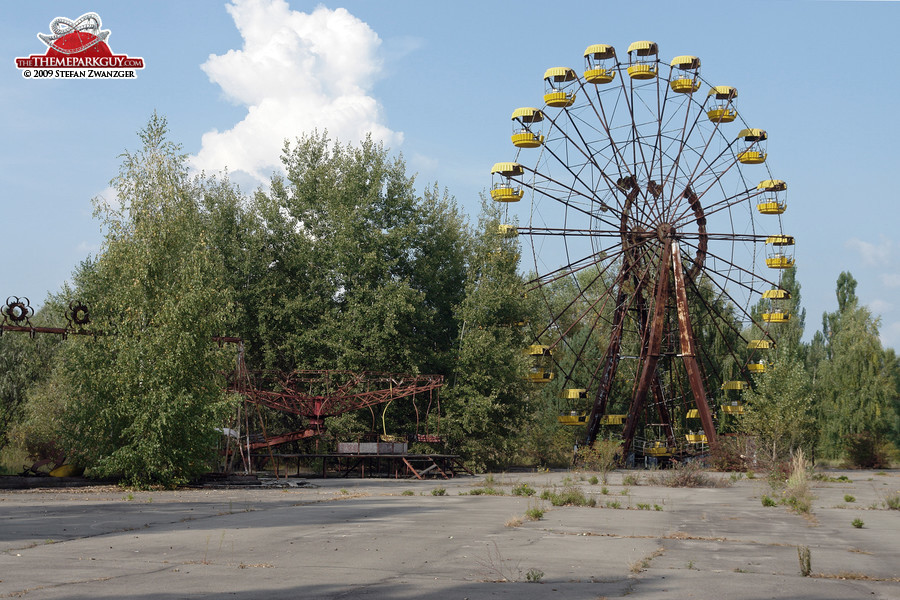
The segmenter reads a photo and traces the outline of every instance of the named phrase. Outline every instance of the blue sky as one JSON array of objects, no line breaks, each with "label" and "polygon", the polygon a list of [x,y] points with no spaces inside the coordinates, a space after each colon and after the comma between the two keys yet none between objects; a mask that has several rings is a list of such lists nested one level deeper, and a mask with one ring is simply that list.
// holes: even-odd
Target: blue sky
[{"label": "blue sky", "polygon": [[[138,147],[136,132],[155,110],[167,117],[173,135],[197,167],[213,171],[227,166],[247,192],[273,172],[282,142],[319,126],[350,143],[369,130],[404,157],[420,188],[435,182],[448,189],[474,220],[494,162],[513,159],[509,115],[518,106],[540,106],[545,68],[565,65],[581,71],[585,46],[596,43],[614,44],[621,56],[633,40],[654,40],[664,61],[682,53],[700,56],[703,77],[737,87],[742,117],[768,132],[769,169],[790,186],[783,230],[797,238],[798,275],[807,312],[807,338],[821,326],[821,313],[835,309],[834,285],[840,271],[850,270],[858,281],[858,295],[881,319],[882,342],[900,349],[900,247],[896,140],[900,138],[897,71],[900,55],[895,29],[900,22],[900,4],[893,2],[541,2],[436,3],[417,1],[319,3],[269,0],[224,2],[211,0],[138,2],[69,0],[6,4],[5,34],[0,42],[0,173],[4,260],[0,262],[0,296],[29,296],[35,306],[65,282],[78,262],[101,247],[102,231],[92,216],[91,197],[106,194],[124,150]],[[74,18],[91,11],[100,14],[114,53],[143,57],[147,67],[132,81],[27,81],[15,67],[14,58],[45,51],[37,37],[57,15]]]}]

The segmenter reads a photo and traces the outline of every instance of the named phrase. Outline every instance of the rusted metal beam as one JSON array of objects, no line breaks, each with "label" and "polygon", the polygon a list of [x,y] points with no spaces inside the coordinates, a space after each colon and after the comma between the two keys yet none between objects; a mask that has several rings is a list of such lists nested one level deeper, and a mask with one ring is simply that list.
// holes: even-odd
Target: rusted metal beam
[{"label": "rusted metal beam", "polygon": [[702,426],[710,448],[714,449],[718,443],[717,436],[709,407],[702,375],[696,355],[694,334],[692,329],[685,285],[683,268],[678,245],[674,240],[671,244],[672,249],[671,258],[674,274],[674,282],[680,341],[681,356],[685,366],[694,401],[699,413]]},{"label": "rusted metal beam", "polygon": [[656,369],[659,358],[666,313],[666,307],[668,296],[670,263],[672,252],[672,245],[665,238],[661,251],[658,276],[656,282],[654,311],[647,344],[642,350],[642,370],[635,389],[631,405],[623,432],[622,453],[623,457],[627,456],[633,442],[639,417],[643,409],[651,382],[656,376]]}]

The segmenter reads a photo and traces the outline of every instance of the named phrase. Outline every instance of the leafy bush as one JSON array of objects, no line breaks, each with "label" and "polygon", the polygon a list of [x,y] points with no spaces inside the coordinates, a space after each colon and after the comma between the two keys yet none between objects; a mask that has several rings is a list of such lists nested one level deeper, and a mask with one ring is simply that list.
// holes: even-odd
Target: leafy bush
[{"label": "leafy bush", "polygon": [[568,486],[559,492],[544,490],[541,495],[541,499],[548,500],[554,506],[587,506],[592,507],[596,506],[596,500],[593,498],[588,498],[579,488],[572,486]]},{"label": "leafy bush", "polygon": [[658,472],[650,476],[648,480],[651,484],[672,487],[720,487],[731,483],[726,480],[722,480],[711,477],[704,472],[701,464],[697,462],[693,461],[692,462],[678,463],[671,469]]},{"label": "leafy bush", "polygon": [[857,528],[861,528],[864,526],[864,522],[860,519],[859,518],[855,518],[851,523],[853,527]]},{"label": "leafy bush", "polygon": [[621,444],[619,441],[610,439],[596,439],[592,445],[579,451],[580,464],[587,470],[600,472],[600,481],[605,484],[608,482],[608,475],[616,466],[621,449]]},{"label": "leafy bush", "polygon": [[853,496],[849,494],[845,494],[844,497],[844,501],[850,503],[851,503],[855,502],[856,498]]},{"label": "leafy bush", "polygon": [[513,487],[511,493],[515,496],[532,496],[536,494],[536,490],[535,490],[528,485],[528,483],[523,483]]},{"label": "leafy bush", "polygon": [[500,496],[505,495],[505,492],[501,489],[490,487],[484,487],[482,488],[475,488],[469,491],[469,495],[477,496],[481,495]]},{"label": "leafy bush", "polygon": [[545,511],[543,509],[536,507],[532,507],[527,509],[525,514],[528,519],[532,521],[536,521],[541,520],[543,516]]},{"label": "leafy bush", "polygon": [[444,496],[446,493],[446,489],[442,487],[438,487],[440,488],[435,488],[431,490],[431,494],[434,496]]},{"label": "leafy bush", "polygon": [[777,503],[774,499],[767,495],[763,495],[761,498],[761,502],[763,506],[768,507],[772,507],[777,505]]},{"label": "leafy bush", "polygon": [[844,452],[850,465],[860,468],[889,468],[896,451],[894,447],[890,442],[868,432],[849,434],[843,437]]}]

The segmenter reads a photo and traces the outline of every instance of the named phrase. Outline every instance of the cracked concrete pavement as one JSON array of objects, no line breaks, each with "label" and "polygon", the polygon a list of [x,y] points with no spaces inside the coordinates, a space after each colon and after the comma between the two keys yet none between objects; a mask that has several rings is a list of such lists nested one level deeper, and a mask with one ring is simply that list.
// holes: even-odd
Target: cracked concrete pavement
[{"label": "cracked concrete pavement", "polygon": [[[900,493],[900,471],[830,471],[831,477],[846,475],[850,482],[815,482],[812,517],[798,516],[782,506],[764,507],[759,498],[770,491],[764,480],[742,478],[729,487],[688,489],[646,485],[646,471],[614,472],[606,486],[589,484],[590,473],[568,472],[496,474],[488,485],[483,476],[440,480],[310,479],[307,486],[282,489],[243,488],[130,491],[112,487],[0,491],[0,596],[35,599],[162,598],[329,598],[415,599],[540,598],[744,599],[783,598],[819,600],[859,598],[900,599],[900,511],[884,509],[884,499]],[[525,482],[535,490],[575,485],[597,501],[597,507],[554,507],[536,497],[511,496],[512,487]],[[797,546],[810,547],[812,578],[800,574]],[[510,526],[530,508],[544,508],[543,519]],[[485,484],[506,492],[501,496],[468,494]],[[638,485],[622,485],[626,474],[644,480]],[[861,529],[850,525],[857,518],[865,522]]]}]

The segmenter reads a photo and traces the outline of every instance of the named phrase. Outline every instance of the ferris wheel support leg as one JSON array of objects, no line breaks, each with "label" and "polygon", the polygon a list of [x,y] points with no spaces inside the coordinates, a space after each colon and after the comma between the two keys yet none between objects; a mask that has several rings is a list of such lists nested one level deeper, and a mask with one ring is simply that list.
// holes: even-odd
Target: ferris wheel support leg
[{"label": "ferris wheel support leg", "polygon": [[708,403],[700,367],[696,357],[694,337],[689,312],[683,270],[678,243],[672,240],[671,245],[671,257],[674,275],[674,282],[680,339],[681,356],[685,366],[694,401],[700,417],[702,426],[707,438],[710,449],[714,449],[718,444],[717,436]]},{"label": "ferris wheel support leg", "polygon": [[669,266],[672,255],[672,248],[675,244],[664,244],[660,262],[659,275],[656,283],[654,313],[647,345],[643,356],[641,372],[623,432],[622,451],[623,458],[627,456],[631,448],[638,420],[644,406],[650,385],[657,375],[656,369],[659,358],[665,319],[669,284]]}]

